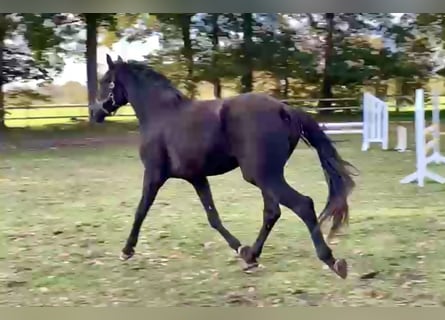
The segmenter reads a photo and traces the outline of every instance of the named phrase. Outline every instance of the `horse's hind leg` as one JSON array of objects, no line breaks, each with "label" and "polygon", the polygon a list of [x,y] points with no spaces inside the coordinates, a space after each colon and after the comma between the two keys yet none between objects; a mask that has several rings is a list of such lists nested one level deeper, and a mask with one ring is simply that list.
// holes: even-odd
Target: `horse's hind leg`
[{"label": "horse's hind leg", "polygon": [[275,224],[281,216],[281,211],[279,205],[279,203],[266,193],[262,191],[263,200],[264,204],[263,215],[263,223],[257,238],[254,243],[252,247],[245,246],[241,248],[240,253],[241,257],[245,260],[248,265],[248,269],[254,267],[258,265],[257,260],[260,256],[262,252],[263,247],[271,231]]},{"label": "horse's hind leg", "polygon": [[274,199],[283,205],[294,211],[303,221],[307,227],[310,233],[318,258],[331,268],[334,272],[342,278],[347,278],[347,266],[346,261],[342,259],[338,260],[334,258],[332,251],[326,243],[319,226],[314,208],[313,200],[309,197],[303,195],[298,192],[288,185],[284,178],[273,178],[264,182],[261,187],[263,191],[268,194]]}]

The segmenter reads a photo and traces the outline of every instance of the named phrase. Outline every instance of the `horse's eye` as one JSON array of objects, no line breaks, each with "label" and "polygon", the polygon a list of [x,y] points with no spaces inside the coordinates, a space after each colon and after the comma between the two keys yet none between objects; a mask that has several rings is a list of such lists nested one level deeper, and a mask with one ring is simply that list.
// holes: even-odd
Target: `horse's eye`
[{"label": "horse's eye", "polygon": [[115,85],[114,82],[110,82],[109,84],[109,88],[112,89],[116,86]]}]

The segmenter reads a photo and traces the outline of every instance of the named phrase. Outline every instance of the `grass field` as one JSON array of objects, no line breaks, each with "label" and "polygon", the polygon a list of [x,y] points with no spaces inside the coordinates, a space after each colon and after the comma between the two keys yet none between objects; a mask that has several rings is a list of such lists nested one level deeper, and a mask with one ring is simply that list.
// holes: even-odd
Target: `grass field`
[{"label": "grass field", "polygon": [[[169,181],[161,191],[143,227],[136,256],[128,262],[118,261],[118,255],[128,233],[140,192],[142,168],[137,155],[137,145],[128,144],[33,150],[20,148],[3,152],[0,157],[0,214],[0,305],[9,306],[75,305],[108,306],[114,305],[137,306],[218,306],[371,305],[387,306],[402,305],[445,305],[445,186],[429,183],[422,189],[412,185],[400,185],[397,181],[414,170],[414,152],[401,153],[380,150],[377,146],[367,153],[360,151],[360,136],[335,136],[341,154],[357,166],[362,174],[356,179],[357,187],[351,198],[351,222],[346,234],[333,248],[337,256],[346,258],[351,266],[348,280],[340,280],[317,260],[306,229],[296,216],[286,209],[267,242],[261,261],[265,268],[251,274],[242,273],[237,259],[217,233],[208,226],[201,206],[191,187],[182,181]],[[262,202],[259,191],[242,180],[237,170],[223,176],[211,178],[215,201],[226,226],[246,244],[252,243],[260,227],[262,212]],[[314,199],[317,211],[324,207],[327,191],[316,153],[301,144],[286,167],[286,175],[291,185]],[[371,272],[379,272],[370,279],[360,279]],[[434,170],[445,175],[445,166]]]}]

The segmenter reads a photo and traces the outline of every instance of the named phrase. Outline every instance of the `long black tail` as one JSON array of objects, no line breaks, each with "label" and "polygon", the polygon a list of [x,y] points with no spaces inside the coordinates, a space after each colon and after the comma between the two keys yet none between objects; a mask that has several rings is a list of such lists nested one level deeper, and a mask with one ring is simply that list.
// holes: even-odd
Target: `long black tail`
[{"label": "long black tail", "polygon": [[290,112],[293,124],[297,126],[297,133],[308,146],[314,147],[317,151],[325,176],[329,189],[329,193],[326,206],[319,216],[319,223],[321,224],[327,219],[331,217],[333,221],[330,234],[331,236],[343,225],[349,223],[349,207],[347,202],[347,198],[355,186],[352,176],[354,175],[350,169],[356,169],[352,164],[342,158],[337,151],[332,141],[320,127],[316,120],[309,114],[302,110],[291,108],[293,109],[286,109]]}]

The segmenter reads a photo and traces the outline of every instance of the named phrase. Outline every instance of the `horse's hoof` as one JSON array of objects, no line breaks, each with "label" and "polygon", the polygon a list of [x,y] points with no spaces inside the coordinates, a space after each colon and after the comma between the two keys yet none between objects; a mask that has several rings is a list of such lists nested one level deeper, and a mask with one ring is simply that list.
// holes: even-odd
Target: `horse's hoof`
[{"label": "horse's hoof", "polygon": [[326,238],[326,242],[330,245],[335,245],[339,243],[341,241],[338,239],[339,238],[334,236],[328,235]]},{"label": "horse's hoof", "polygon": [[333,271],[340,277],[343,279],[345,279],[347,278],[348,268],[347,263],[345,259],[337,259],[332,267]]},{"label": "horse's hoof", "polygon": [[134,256],[135,251],[133,249],[129,250],[125,250],[125,248],[121,253],[119,258],[121,261],[125,261],[128,260]]},{"label": "horse's hoof", "polygon": [[247,273],[249,273],[253,272],[259,267],[259,263],[258,262],[254,262],[252,263],[245,263],[247,264],[243,267],[243,271]]},{"label": "horse's hoof", "polygon": [[259,264],[256,258],[253,254],[252,249],[250,246],[243,246],[239,248],[238,249],[238,255],[244,260],[245,266],[243,267],[243,271],[248,271],[257,268]]}]

